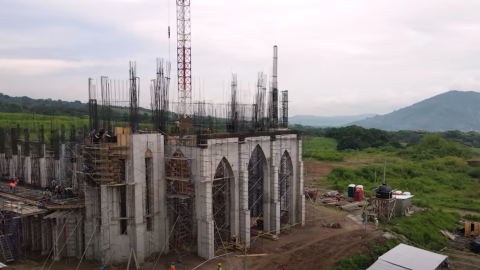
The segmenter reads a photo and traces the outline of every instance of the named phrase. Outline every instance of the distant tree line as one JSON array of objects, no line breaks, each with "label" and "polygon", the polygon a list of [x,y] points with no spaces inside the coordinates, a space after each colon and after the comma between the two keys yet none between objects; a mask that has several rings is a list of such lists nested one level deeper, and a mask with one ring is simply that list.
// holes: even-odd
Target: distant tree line
[{"label": "distant tree line", "polygon": [[434,133],[432,132],[411,130],[391,131],[385,131],[377,129],[367,129],[357,126],[352,126],[337,128],[324,128],[296,125],[291,125],[290,128],[299,131],[301,135],[309,137],[313,136],[334,138],[338,143],[338,150],[349,149],[364,149],[370,147],[376,148],[386,146],[392,146],[398,148],[402,142],[404,146],[418,145],[426,135],[433,134],[438,135],[447,141],[454,142],[467,147],[471,147],[480,148],[480,132],[473,131],[467,132],[462,132],[457,130],[453,131],[439,132]]},{"label": "distant tree line", "polygon": [[47,115],[81,117],[88,117],[88,105],[77,100],[72,102],[59,100],[45,99],[33,99],[25,96],[21,97],[13,97],[6,95],[0,93],[0,111],[8,113],[26,113]]},{"label": "distant tree line", "polygon": [[356,126],[349,126],[345,127],[337,128],[332,128],[325,132],[325,136],[336,140],[338,144],[337,145],[337,150],[344,150],[349,149],[362,150],[368,148],[391,147],[400,148],[402,147],[399,141],[394,138],[391,134],[385,131],[377,129],[366,129],[362,127]]}]

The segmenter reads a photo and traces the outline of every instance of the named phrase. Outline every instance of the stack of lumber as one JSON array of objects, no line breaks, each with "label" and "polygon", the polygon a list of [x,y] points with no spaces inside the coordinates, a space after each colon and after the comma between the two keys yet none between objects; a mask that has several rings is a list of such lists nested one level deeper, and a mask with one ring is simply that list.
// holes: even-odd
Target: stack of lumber
[{"label": "stack of lumber", "polygon": [[445,230],[440,230],[440,231],[443,235],[447,237],[451,240],[453,240],[451,241],[455,240],[456,236]]}]

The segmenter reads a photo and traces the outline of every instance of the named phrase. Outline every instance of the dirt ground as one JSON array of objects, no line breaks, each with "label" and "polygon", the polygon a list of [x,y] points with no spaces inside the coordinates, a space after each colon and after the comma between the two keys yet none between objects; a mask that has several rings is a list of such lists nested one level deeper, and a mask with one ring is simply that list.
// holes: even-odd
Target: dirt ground
[{"label": "dirt ground", "polygon": [[[247,257],[248,270],[261,270],[280,269],[284,265],[288,270],[303,269],[322,270],[332,266],[340,259],[368,252],[365,243],[365,226],[357,224],[347,217],[346,214],[319,206],[310,205],[309,209],[316,212],[316,221],[308,221],[305,226],[292,227],[281,234],[278,242],[262,238],[254,238],[251,250],[246,254],[254,254],[267,253],[265,257]],[[174,260],[177,269],[190,269],[207,270],[216,269],[216,265],[221,262],[225,270],[243,270],[245,258],[240,250],[207,262],[195,256],[185,257],[180,263],[175,253],[160,257],[154,269],[169,269],[169,263]],[[29,261],[22,263],[15,263],[9,266],[11,270],[40,270],[45,262],[44,269],[59,270],[76,270],[78,264],[77,260],[54,262],[47,260],[45,256],[37,257],[32,256]],[[378,241],[380,233],[374,231],[373,224],[368,224],[368,242]],[[97,270],[101,267],[93,262],[83,262],[79,269],[86,270]],[[337,229],[325,228],[321,224],[339,222],[343,228]],[[141,265],[141,269],[153,269],[154,263],[153,261]],[[112,266],[105,269],[112,270],[126,269],[126,265]]]},{"label": "dirt ground", "polygon": [[[296,226],[281,233],[279,241],[274,241],[261,238],[253,238],[252,247],[247,254],[268,254],[261,257],[246,257],[247,265],[249,270],[270,270],[281,269],[284,265],[287,270],[323,270],[335,265],[338,260],[361,254],[369,254],[371,244],[383,241],[381,231],[375,231],[372,222],[367,225],[367,239],[365,239],[365,226],[357,223],[346,217],[347,213],[339,211],[306,201],[306,226]],[[176,269],[214,270],[220,261],[224,270],[245,270],[245,257],[241,251],[227,254],[217,254],[218,258],[208,261],[192,255],[179,260],[177,254],[170,254],[160,257],[156,262],[152,260],[141,265],[141,269],[169,269],[170,262],[175,261]],[[57,270],[77,270],[78,260],[62,261],[53,263],[44,256],[38,257],[32,256],[28,262],[11,264],[8,269],[13,270],[40,270],[45,263],[44,269]],[[326,186],[322,180],[331,170],[334,166],[324,165],[318,162],[305,162],[305,186],[316,186],[321,188]],[[469,270],[480,269],[480,261],[479,256],[458,252],[458,254],[454,253],[450,260],[451,269],[460,270]],[[84,261],[78,269],[85,270],[99,269],[100,265]],[[343,228],[337,229],[325,228],[321,224],[339,222]],[[126,269],[126,264],[105,268],[105,270],[114,270]],[[361,210],[348,214],[359,215]],[[316,201],[320,204],[321,200]]]}]

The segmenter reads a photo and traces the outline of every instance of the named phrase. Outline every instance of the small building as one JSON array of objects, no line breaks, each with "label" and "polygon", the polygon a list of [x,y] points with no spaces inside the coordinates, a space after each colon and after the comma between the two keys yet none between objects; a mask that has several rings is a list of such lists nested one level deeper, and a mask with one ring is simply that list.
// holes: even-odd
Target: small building
[{"label": "small building", "polygon": [[448,260],[448,256],[443,255],[431,252],[404,244],[399,244],[399,245],[378,258],[378,260],[366,270],[434,270],[447,269]]},{"label": "small building", "polygon": [[403,216],[406,210],[408,211],[412,204],[412,201],[413,195],[408,195],[402,194],[404,195],[396,195],[392,196],[394,197],[396,201],[395,206],[395,216],[398,217]]}]

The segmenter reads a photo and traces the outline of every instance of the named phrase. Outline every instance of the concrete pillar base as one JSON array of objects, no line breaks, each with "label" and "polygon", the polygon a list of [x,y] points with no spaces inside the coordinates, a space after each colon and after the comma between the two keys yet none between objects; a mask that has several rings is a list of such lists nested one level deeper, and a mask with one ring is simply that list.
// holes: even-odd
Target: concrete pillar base
[{"label": "concrete pillar base", "polygon": [[240,239],[240,243],[248,247],[250,246],[250,239],[251,235],[250,224],[250,210],[241,210],[240,213],[240,235],[239,233]]}]

